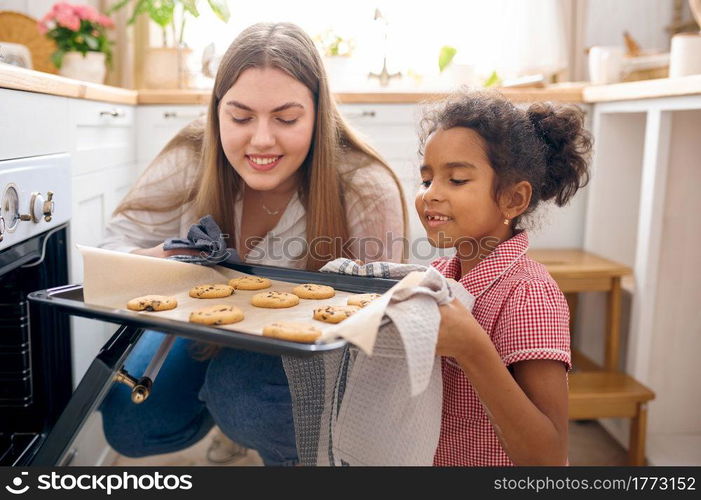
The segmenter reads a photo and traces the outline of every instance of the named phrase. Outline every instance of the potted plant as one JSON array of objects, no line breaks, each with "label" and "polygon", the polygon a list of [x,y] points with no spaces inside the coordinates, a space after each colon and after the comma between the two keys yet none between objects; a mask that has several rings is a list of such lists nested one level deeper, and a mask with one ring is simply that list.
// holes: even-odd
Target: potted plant
[{"label": "potted plant", "polygon": [[38,30],[48,38],[55,41],[57,49],[52,55],[52,62],[59,70],[59,74],[71,78],[98,83],[103,83],[106,72],[106,64],[111,64],[111,46],[112,42],[107,39],[106,30],[114,27],[113,21],[105,15],[101,14],[90,5],[72,5],[64,2],[60,2],[53,5],[51,9],[38,23]]},{"label": "potted plant", "polygon": [[[148,88],[160,88],[164,89],[183,88],[188,87],[188,75],[185,62],[191,51],[185,43],[184,34],[188,16],[199,17],[200,13],[198,6],[203,2],[199,0],[119,0],[108,12],[114,12],[130,5],[132,6],[131,15],[126,24],[132,25],[140,15],[145,14],[162,29],[163,47],[149,47],[145,57],[144,85]],[[207,4],[217,17],[223,21],[228,22],[230,14],[226,0],[207,0]],[[172,37],[172,43],[169,47],[168,38],[169,32]]]},{"label": "potted plant", "polygon": [[358,75],[361,73],[353,70],[351,57],[355,48],[355,39],[342,35],[331,29],[328,29],[313,37],[319,51],[323,57],[325,67],[331,81],[332,87],[341,87],[349,81],[354,75]]}]

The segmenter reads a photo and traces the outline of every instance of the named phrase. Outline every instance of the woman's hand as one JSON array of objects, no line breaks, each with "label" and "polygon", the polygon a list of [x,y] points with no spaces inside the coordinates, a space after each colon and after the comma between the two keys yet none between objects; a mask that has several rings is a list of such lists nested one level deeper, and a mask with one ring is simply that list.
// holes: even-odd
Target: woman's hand
[{"label": "woman's hand", "polygon": [[175,255],[201,255],[199,250],[183,249],[163,250],[163,243],[154,247],[145,249],[137,249],[132,251],[131,253],[148,256],[160,258],[166,258]]},{"label": "woman's hand", "polygon": [[469,353],[474,340],[487,335],[468,309],[464,307],[458,299],[454,299],[453,301],[447,304],[439,306],[439,310],[441,314],[441,320],[438,338],[436,348],[436,354],[442,356],[447,356],[457,358],[461,357],[465,353]]}]

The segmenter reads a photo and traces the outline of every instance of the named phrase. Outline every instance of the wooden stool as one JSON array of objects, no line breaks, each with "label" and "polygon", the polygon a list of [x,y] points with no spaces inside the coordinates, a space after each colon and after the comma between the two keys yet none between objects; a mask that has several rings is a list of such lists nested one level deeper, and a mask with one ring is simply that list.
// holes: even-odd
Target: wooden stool
[{"label": "wooden stool", "polygon": [[645,451],[647,412],[647,402],[654,399],[655,395],[652,391],[628,375],[618,372],[576,372],[569,375],[569,416],[570,420],[605,418],[612,417],[631,418],[631,424],[629,438],[628,461],[630,465],[640,466],[645,465]]},{"label": "wooden stool", "polygon": [[626,374],[618,371],[620,356],[620,318],[621,278],[633,272],[628,267],[581,250],[556,250],[547,249],[528,251],[529,256],[545,266],[567,298],[571,317],[570,328],[572,332],[577,304],[577,292],[602,291],[608,294],[607,308],[605,348],[603,367],[575,350],[571,353],[573,365],[577,371],[569,374],[569,416],[570,420],[606,418],[612,417],[631,418],[628,457],[630,465],[645,465],[645,449],[647,410],[647,402],[656,397],[652,391]]}]

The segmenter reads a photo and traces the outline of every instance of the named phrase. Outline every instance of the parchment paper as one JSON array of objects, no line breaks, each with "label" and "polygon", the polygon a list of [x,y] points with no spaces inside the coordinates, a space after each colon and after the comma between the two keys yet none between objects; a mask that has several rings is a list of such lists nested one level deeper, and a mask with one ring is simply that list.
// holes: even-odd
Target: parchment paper
[{"label": "parchment paper", "polygon": [[[230,297],[211,299],[198,299],[190,297],[188,293],[193,286],[215,283],[227,284],[230,279],[247,275],[234,270],[218,266],[210,267],[151,257],[77,245],[83,257],[84,269],[84,302],[90,304],[124,310],[134,314],[156,315],[160,317],[187,322],[191,312],[199,308],[219,304],[234,305],[244,311],[244,320],[234,324],[217,326],[221,330],[261,335],[264,326],[276,321],[290,321],[310,323],[323,332],[319,342],[326,342],[342,338],[356,345],[370,355],[383,314],[394,290],[418,283],[424,273],[419,272],[411,273],[381,297],[339,324],[335,325],[312,319],[314,309],[327,305],[346,305],[348,297],[356,294],[337,290],[334,297],[322,300],[300,299],[299,305],[289,308],[277,309],[259,308],[250,304],[251,297],[257,293],[269,291],[291,292],[297,283],[272,280],[273,286],[267,289],[254,291],[238,290]],[[126,306],[128,301],[137,297],[151,294],[174,296],[178,303],[177,308],[168,311],[148,312],[129,311]]]}]

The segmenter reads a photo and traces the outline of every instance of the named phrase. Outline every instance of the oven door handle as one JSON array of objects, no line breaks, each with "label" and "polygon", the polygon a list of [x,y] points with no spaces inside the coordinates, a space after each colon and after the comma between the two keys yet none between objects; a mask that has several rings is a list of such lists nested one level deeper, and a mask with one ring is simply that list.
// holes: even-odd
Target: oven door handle
[{"label": "oven door handle", "polygon": [[133,403],[139,404],[145,401],[151,393],[153,384],[164,362],[176,339],[175,335],[170,334],[166,334],[160,345],[143,374],[141,378],[137,379],[132,376],[122,367],[115,375],[115,381],[125,384],[131,388],[131,399]]}]

